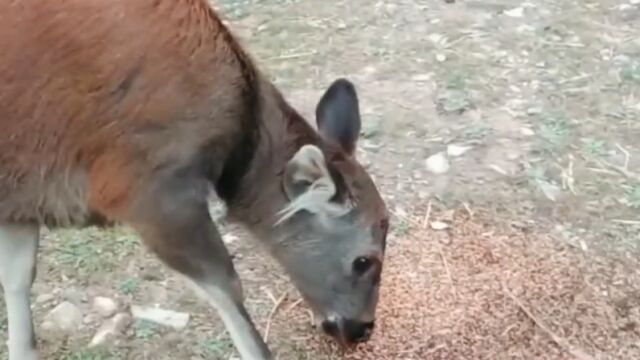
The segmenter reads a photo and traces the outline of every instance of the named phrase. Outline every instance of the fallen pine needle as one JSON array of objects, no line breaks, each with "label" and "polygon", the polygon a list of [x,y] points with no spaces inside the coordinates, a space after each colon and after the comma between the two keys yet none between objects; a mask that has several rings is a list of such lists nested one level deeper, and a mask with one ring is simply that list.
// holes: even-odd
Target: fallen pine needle
[{"label": "fallen pine needle", "polygon": [[614,219],[610,222],[626,225],[640,225],[640,221],[636,220],[615,219]]},{"label": "fallen pine needle", "polygon": [[558,345],[578,360],[595,360],[595,358],[584,351],[573,346],[565,339],[557,335],[552,331],[539,319],[507,288],[506,284],[502,282],[502,286],[505,293],[510,297],[523,313],[524,313]]},{"label": "fallen pine needle", "polygon": [[463,202],[463,205],[468,214],[469,218],[472,219],[473,219],[473,212],[470,207],[466,202]]},{"label": "fallen pine needle", "polygon": [[302,303],[303,299],[301,298],[293,302],[290,306],[289,305],[285,311],[287,313],[294,309],[296,307],[301,303]]},{"label": "fallen pine needle", "polygon": [[[445,271],[451,285],[452,293],[457,298],[457,293],[453,279],[451,273],[448,262],[446,258],[442,249],[442,245],[438,243],[437,246]],[[430,200],[428,203],[426,212],[421,225],[423,230],[427,229],[431,215],[432,207],[432,203]]]},{"label": "fallen pine needle", "polygon": [[423,230],[426,229],[429,223],[430,217],[431,216],[432,204],[431,199],[428,203],[426,212],[422,224],[422,228]]},{"label": "fallen pine needle", "polygon": [[268,338],[272,321],[276,313],[286,298],[288,292],[284,292],[275,302],[273,307],[269,314],[267,319],[267,323],[265,329],[264,339],[265,343],[268,341]]}]

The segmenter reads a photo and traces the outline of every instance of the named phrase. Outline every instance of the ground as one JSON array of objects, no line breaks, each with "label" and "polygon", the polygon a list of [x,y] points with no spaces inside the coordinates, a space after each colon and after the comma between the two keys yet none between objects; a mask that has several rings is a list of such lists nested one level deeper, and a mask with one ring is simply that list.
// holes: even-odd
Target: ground
[{"label": "ground", "polygon": [[[216,4],[252,54],[297,108],[311,120],[316,100],[334,78],[346,76],[358,86],[364,123],[359,155],[375,178],[393,215],[377,332],[371,343],[354,353],[343,354],[310,327],[305,308],[279,267],[272,262],[240,231],[221,222],[244,284],[249,310],[263,333],[269,323],[269,344],[281,359],[589,359],[640,359],[640,123],[640,5],[635,0],[506,0],[480,1],[404,0],[394,1],[344,0],[307,1],[291,0],[223,0]],[[47,232],[43,241],[39,271],[33,294],[38,337],[46,359],[84,360],[127,359],[227,359],[235,353],[216,313],[202,303],[143,248],[128,229],[101,230]],[[99,349],[86,348],[100,321],[87,310],[94,295],[115,298],[122,306],[158,304],[164,308],[191,313],[188,328],[178,331],[138,321],[115,344]],[[67,338],[41,330],[42,317],[63,299],[74,302],[87,313],[82,330]],[[453,144],[468,151],[449,157],[450,169],[441,175],[429,171],[426,159]],[[0,339],[6,336],[4,307],[0,307]],[[274,303],[287,291],[281,307],[270,316]],[[0,359],[6,359],[6,349],[0,346]]]}]

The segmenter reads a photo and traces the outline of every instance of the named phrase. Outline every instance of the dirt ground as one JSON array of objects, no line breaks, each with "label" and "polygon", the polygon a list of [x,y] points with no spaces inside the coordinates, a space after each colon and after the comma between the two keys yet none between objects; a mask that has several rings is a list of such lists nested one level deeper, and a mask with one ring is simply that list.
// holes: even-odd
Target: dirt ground
[{"label": "dirt ground", "polygon": [[[296,107],[311,120],[318,97],[334,78],[344,76],[354,81],[359,90],[364,124],[359,157],[369,167],[393,214],[377,331],[371,342],[355,352],[344,354],[310,326],[305,307],[279,267],[267,258],[240,230],[224,224],[223,211],[215,201],[211,207],[221,223],[246,290],[248,308],[263,333],[269,323],[269,343],[280,359],[640,359],[640,64],[640,3],[635,0],[504,0],[482,1],[405,0],[389,1],[349,0],[219,0],[216,4],[247,47]],[[124,228],[105,231],[86,230],[46,232],[33,296],[38,338],[46,359],[83,360],[130,359],[228,359],[237,356],[216,314],[140,246],[137,237]],[[135,322],[115,344],[94,350],[86,347],[101,321],[88,310],[94,295],[116,298],[123,308],[132,305],[155,305],[192,314],[187,329],[177,331],[144,322]],[[76,303],[86,314],[82,330],[69,337],[50,334],[40,327],[43,317],[64,299]],[[451,149],[450,168],[443,174],[430,173],[426,158]],[[0,340],[6,337],[4,306],[0,306]],[[275,301],[287,293],[280,307],[269,320]],[[5,347],[0,347],[0,359],[7,359]]]}]

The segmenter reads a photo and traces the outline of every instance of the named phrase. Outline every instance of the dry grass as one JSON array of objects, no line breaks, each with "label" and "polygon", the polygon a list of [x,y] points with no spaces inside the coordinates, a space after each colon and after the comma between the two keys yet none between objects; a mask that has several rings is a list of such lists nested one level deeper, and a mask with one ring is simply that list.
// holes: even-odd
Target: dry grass
[{"label": "dry grass", "polygon": [[[555,239],[510,229],[497,229],[476,220],[470,220],[463,210],[456,216],[449,231],[431,231],[415,225],[407,235],[390,246],[384,276],[377,331],[373,339],[356,351],[343,355],[348,359],[408,360],[413,359],[624,359],[640,358],[640,334],[637,327],[640,317],[637,307],[640,301],[640,273],[623,263],[589,254],[560,243]],[[318,353],[337,353],[333,345],[328,343],[324,337],[312,337],[306,344]],[[444,262],[438,247],[443,247]]]}]

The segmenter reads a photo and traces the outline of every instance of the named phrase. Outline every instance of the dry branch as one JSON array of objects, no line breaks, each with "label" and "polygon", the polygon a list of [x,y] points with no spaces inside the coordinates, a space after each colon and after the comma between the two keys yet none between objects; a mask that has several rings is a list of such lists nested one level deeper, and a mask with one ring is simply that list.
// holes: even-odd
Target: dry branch
[{"label": "dry branch", "polygon": [[504,282],[501,283],[504,291],[514,302],[519,308],[524,313],[541,329],[558,345],[578,360],[596,360],[593,356],[587,354],[584,350],[577,348],[572,345],[565,339],[559,336],[552,331],[539,319],[509,290]]}]

